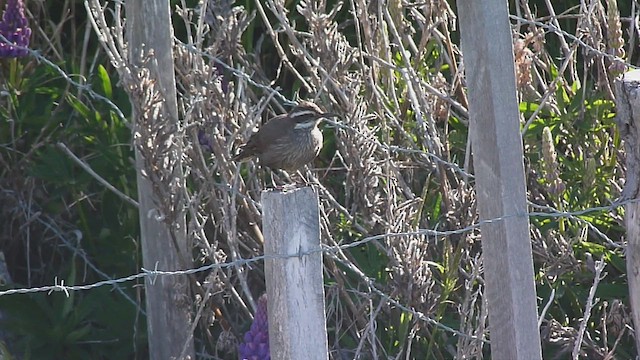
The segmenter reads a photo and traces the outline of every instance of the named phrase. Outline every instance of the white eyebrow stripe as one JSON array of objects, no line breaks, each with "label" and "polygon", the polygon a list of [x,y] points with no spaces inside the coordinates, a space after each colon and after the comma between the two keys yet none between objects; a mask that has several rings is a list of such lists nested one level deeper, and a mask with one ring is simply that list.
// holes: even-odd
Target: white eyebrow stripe
[{"label": "white eyebrow stripe", "polygon": [[311,110],[306,110],[304,111],[300,111],[294,112],[290,114],[290,117],[293,118],[301,116],[310,115],[316,114],[316,112]]},{"label": "white eyebrow stripe", "polygon": [[304,122],[302,123],[297,123],[294,127],[294,129],[304,129],[312,127],[313,127],[317,124],[314,122]]}]

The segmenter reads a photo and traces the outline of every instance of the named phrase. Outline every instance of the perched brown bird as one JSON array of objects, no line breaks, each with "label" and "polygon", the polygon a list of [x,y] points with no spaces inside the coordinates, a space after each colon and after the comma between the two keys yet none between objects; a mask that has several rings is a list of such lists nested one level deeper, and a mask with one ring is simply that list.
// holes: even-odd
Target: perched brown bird
[{"label": "perched brown bird", "polygon": [[323,142],[323,136],[318,126],[322,118],[337,116],[331,113],[324,113],[316,104],[303,100],[288,113],[276,116],[264,124],[257,132],[253,134],[237,155],[233,157],[233,161],[242,161],[257,157],[261,164],[272,169],[282,169],[292,172],[297,170],[314,160],[320,152]]}]

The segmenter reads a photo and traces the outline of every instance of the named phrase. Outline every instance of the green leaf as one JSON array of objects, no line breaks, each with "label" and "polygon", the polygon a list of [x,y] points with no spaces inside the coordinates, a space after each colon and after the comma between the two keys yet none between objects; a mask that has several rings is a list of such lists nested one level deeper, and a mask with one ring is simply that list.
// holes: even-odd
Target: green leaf
[{"label": "green leaf", "polygon": [[398,345],[403,346],[408,338],[411,322],[412,324],[413,314],[403,311],[400,316],[400,323],[398,327],[398,337],[400,344]]},{"label": "green leaf", "polygon": [[99,65],[98,68],[98,75],[101,81],[102,88],[106,97],[110,99],[112,99],[112,86],[110,78],[106,70],[103,65]]},{"label": "green leaf", "polygon": [[85,105],[76,97],[72,94],[68,93],[66,97],[66,98],[69,103],[77,112],[81,114],[83,118],[88,119],[90,118],[91,112],[89,108]]},{"label": "green leaf", "polygon": [[520,112],[533,112],[538,109],[539,105],[539,104],[534,103],[530,102],[520,102],[519,107]]},{"label": "green leaf", "polygon": [[577,79],[572,83],[571,87],[572,91],[574,94],[578,92],[579,89],[581,89],[581,84],[579,80]]}]

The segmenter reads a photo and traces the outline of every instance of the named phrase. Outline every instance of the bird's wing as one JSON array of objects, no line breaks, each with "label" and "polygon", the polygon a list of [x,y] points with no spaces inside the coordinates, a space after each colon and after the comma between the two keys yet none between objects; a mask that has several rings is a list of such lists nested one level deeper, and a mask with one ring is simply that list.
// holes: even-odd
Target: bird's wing
[{"label": "bird's wing", "polygon": [[253,133],[245,145],[242,146],[239,153],[232,158],[232,160],[237,161],[245,160],[257,155],[257,149],[262,148],[269,144],[263,144],[264,141],[263,136],[258,136],[258,134],[264,131],[272,131],[271,128],[279,128],[280,130],[278,134],[290,130],[295,124],[286,121],[286,114],[281,114],[272,118],[260,127],[257,132]]}]

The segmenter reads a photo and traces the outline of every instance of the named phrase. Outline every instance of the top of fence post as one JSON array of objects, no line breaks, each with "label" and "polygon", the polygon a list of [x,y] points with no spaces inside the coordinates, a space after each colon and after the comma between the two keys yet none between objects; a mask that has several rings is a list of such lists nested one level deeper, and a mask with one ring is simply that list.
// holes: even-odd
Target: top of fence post
[{"label": "top of fence post", "polygon": [[324,304],[324,293],[322,269],[322,254],[320,246],[320,234],[319,207],[317,194],[310,186],[289,191],[263,191],[261,198],[263,213],[263,220],[265,263],[265,274],[267,290],[270,350],[272,359],[328,359],[328,345]]}]

